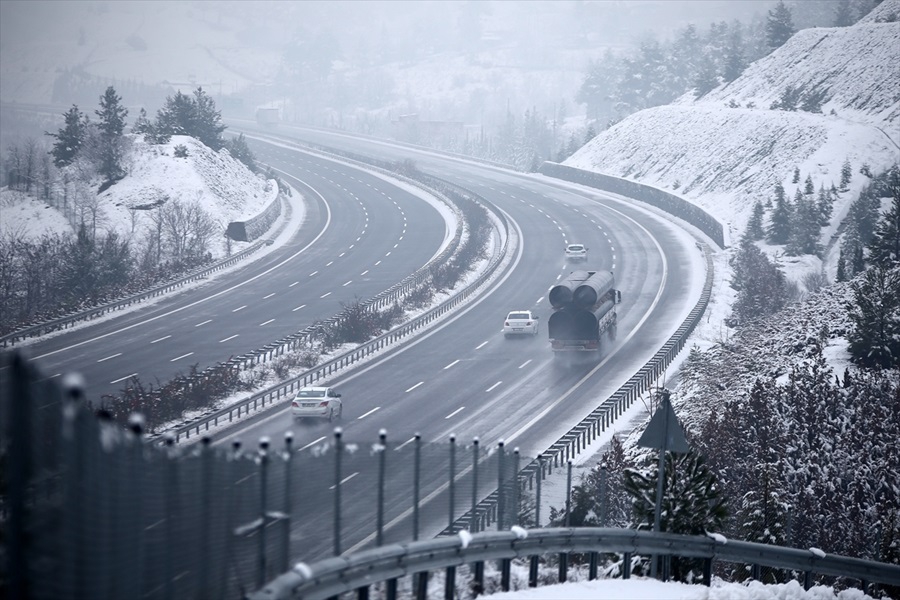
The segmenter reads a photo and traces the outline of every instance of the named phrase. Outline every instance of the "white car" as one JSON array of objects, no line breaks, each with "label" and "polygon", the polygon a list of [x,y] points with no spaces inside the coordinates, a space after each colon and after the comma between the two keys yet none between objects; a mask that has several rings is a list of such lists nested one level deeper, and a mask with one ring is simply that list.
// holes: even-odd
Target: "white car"
[{"label": "white car", "polygon": [[587,260],[587,247],[582,244],[570,244],[566,246],[565,254],[567,260],[576,261],[583,261]]},{"label": "white car", "polygon": [[317,418],[325,418],[331,421],[342,418],[342,407],[341,394],[330,387],[305,387],[300,389],[291,402],[291,413],[295,420],[308,417]]},{"label": "white car", "polygon": [[503,331],[504,336],[508,338],[513,336],[524,335],[530,335],[535,336],[538,334],[539,318],[532,311],[526,310],[517,310],[509,312],[504,322]]}]

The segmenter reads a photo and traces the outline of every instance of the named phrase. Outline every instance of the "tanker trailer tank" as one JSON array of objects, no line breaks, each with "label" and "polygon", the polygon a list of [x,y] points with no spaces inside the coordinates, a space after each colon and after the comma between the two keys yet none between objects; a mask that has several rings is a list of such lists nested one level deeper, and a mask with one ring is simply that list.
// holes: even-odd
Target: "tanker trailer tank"
[{"label": "tanker trailer tank", "polygon": [[613,273],[608,271],[599,271],[592,274],[588,279],[584,281],[573,291],[572,302],[574,306],[588,310],[590,310],[605,299],[613,289],[615,282]]},{"label": "tanker trailer tank", "polygon": [[592,272],[584,271],[573,271],[561,281],[550,289],[549,294],[549,300],[553,309],[559,309],[567,306],[572,303],[573,293],[578,286],[592,275]]}]

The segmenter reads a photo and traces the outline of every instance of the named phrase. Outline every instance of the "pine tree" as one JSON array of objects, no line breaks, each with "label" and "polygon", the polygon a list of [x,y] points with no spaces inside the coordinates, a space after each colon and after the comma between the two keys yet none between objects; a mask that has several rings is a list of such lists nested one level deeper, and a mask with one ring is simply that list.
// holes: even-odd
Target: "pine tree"
[{"label": "pine tree", "polygon": [[696,98],[702,97],[717,87],[719,83],[716,65],[712,57],[705,55],[700,60],[698,71],[693,83]]},{"label": "pine tree", "polygon": [[[728,513],[725,500],[715,477],[700,454],[691,449],[687,454],[676,454],[667,451],[664,461],[664,479],[660,526],[660,531],[691,535],[700,535],[721,530]],[[639,529],[652,529],[654,524],[658,474],[656,457],[649,455],[643,468],[624,470],[624,489],[633,501],[634,526]],[[691,574],[698,575],[702,561],[673,557],[671,564],[673,578],[680,581],[687,581]]]},{"label": "pine tree", "polygon": [[785,44],[796,31],[793,23],[791,11],[785,5],[783,0],[779,0],[779,3],[767,13],[766,32],[766,40],[769,48],[773,50],[778,48]]},{"label": "pine tree", "polygon": [[55,166],[61,168],[70,164],[76,159],[86,140],[89,123],[88,117],[78,109],[77,105],[73,105],[71,109],[64,113],[64,127],[54,134],[50,133],[45,134],[56,139],[50,152],[53,157]]},{"label": "pine tree", "polygon": [[756,201],[754,205],[752,215],[748,222],[746,235],[751,240],[755,241],[763,239],[765,234],[763,228],[764,207],[760,201]]},{"label": "pine tree", "polygon": [[733,308],[733,313],[739,322],[747,322],[773,313],[782,308],[787,300],[786,278],[779,268],[770,261],[752,241],[742,239],[739,250],[732,261],[733,275],[730,286],[738,292]]},{"label": "pine tree", "polygon": [[876,226],[869,248],[870,252],[870,259],[873,264],[888,267],[892,264],[900,263],[900,182],[896,176],[892,188],[892,202],[891,207],[883,216]]},{"label": "pine tree", "polygon": [[735,21],[725,54],[725,58],[723,74],[723,78],[726,83],[730,83],[740,77],[747,65],[744,53],[744,47],[741,24]]},{"label": "pine tree", "polygon": [[98,148],[100,162],[99,171],[110,182],[120,179],[123,175],[121,163],[122,159],[122,137],[128,112],[126,108],[121,105],[121,99],[110,85],[100,99],[100,108],[94,112],[98,117],[98,127],[99,131]]},{"label": "pine tree", "polygon": [[810,174],[808,175],[805,181],[804,186],[804,194],[811,195],[815,193],[814,184]]},{"label": "pine tree", "polygon": [[790,238],[791,228],[792,212],[791,207],[785,196],[785,190],[780,182],[776,184],[775,191],[774,206],[767,232],[767,238],[770,243],[778,245],[787,243]]},{"label": "pine tree", "polygon": [[851,284],[855,300],[847,305],[848,315],[853,326],[848,334],[849,351],[854,362],[868,368],[878,367],[888,369],[900,367],[900,267],[886,268],[879,266],[874,266],[865,271],[860,279]]},{"label": "pine tree", "polygon": [[846,27],[853,24],[853,20],[850,3],[850,0],[838,0],[837,6],[835,7],[834,22],[834,27]]},{"label": "pine tree", "polygon": [[192,135],[205,145],[213,150],[217,151],[223,147],[224,143],[222,134],[227,127],[221,122],[221,112],[216,109],[214,100],[199,86],[194,93],[194,102],[196,114],[196,130]]},{"label": "pine tree", "polygon": [[837,264],[836,281],[839,282],[843,282],[848,280],[846,273],[846,262],[843,245],[839,252],[839,256]]},{"label": "pine tree", "polygon": [[799,167],[795,167],[792,178],[791,183],[795,184],[799,183],[801,173]]},{"label": "pine tree", "polygon": [[798,187],[795,199],[790,238],[788,243],[787,252],[791,255],[811,254],[818,255],[821,249],[818,244],[820,214],[817,206],[810,196],[801,194]]},{"label": "pine tree", "polygon": [[191,97],[177,91],[175,95],[167,97],[164,106],[157,112],[156,127],[158,135],[168,138],[174,135],[191,135],[196,131],[197,113],[195,103]]},{"label": "pine tree", "polygon": [[852,167],[848,157],[842,165],[840,181],[840,190],[843,192],[847,191],[847,187],[850,182],[852,178]]},{"label": "pine tree", "polygon": [[247,144],[242,132],[237,138],[233,138],[225,144],[231,156],[237,159],[248,167],[252,172],[258,172],[255,156]]},{"label": "pine tree", "polygon": [[132,133],[137,134],[144,135],[149,138],[154,132],[153,124],[148,117],[146,110],[142,107],[132,127]]},{"label": "pine tree", "polygon": [[826,226],[830,221],[833,211],[833,198],[823,185],[820,188],[817,199],[817,205],[819,212],[820,218],[819,222],[822,227]]},{"label": "pine tree", "polygon": [[593,124],[589,124],[586,130],[584,138],[584,143],[585,145],[595,138],[597,134]]}]

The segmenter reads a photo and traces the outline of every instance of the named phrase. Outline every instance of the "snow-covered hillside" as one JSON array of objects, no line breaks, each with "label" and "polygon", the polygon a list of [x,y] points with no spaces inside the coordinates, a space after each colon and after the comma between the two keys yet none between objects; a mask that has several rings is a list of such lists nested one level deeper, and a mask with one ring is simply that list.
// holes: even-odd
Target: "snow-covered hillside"
[{"label": "snow-covered hillside", "polygon": [[[127,176],[98,195],[98,231],[116,231],[122,238],[139,242],[150,224],[149,209],[161,202],[197,203],[224,233],[214,239],[210,251],[214,257],[225,256],[224,232],[228,222],[247,219],[260,213],[276,198],[278,191],[275,182],[253,174],[246,166],[230,156],[226,149],[216,153],[192,137],[174,135],[169,143],[158,145],[147,144],[141,136],[130,136],[132,152],[125,162]],[[43,202],[20,193],[4,190],[0,207],[0,235],[14,234],[26,238],[34,238],[46,233],[73,233],[82,215],[77,211],[69,211],[69,220]],[[180,145],[187,147],[187,157],[175,157],[175,147]],[[240,244],[232,242],[232,251],[240,248]]]},{"label": "snow-covered hillside", "polygon": [[[697,101],[689,94],[673,104],[638,112],[600,134],[565,161],[566,165],[634,179],[684,196],[729,225],[732,239],[743,232],[755,200],[771,198],[775,183],[780,181],[791,197],[799,185],[791,182],[794,169],[799,167],[802,183],[810,175],[816,189],[839,183],[842,164],[849,159],[854,175],[848,190],[835,204],[831,225],[821,233],[826,246],[852,201],[869,180],[858,172],[864,164],[877,174],[900,160],[900,22],[876,23],[872,18],[848,28],[825,28],[800,31],[778,50],[750,66],[735,82],[722,85]],[[822,113],[769,110],[788,85],[803,90],[827,89],[827,98]],[[885,0],[879,8],[882,18],[893,10],[900,14],[900,0]]]},{"label": "snow-covered hillside", "polygon": [[[883,128],[896,142],[900,142],[900,70],[900,22],[880,23],[863,22],[846,28],[813,28],[799,31],[780,49],[754,63],[735,81],[719,87],[698,100],[689,95],[682,100],[686,104],[723,106],[733,102],[743,106],[752,103],[766,110],[790,86],[805,92],[823,92],[825,99],[820,110],[826,115],[834,113],[841,119],[869,123]],[[888,0],[884,4],[896,4],[900,10],[900,3]]]}]

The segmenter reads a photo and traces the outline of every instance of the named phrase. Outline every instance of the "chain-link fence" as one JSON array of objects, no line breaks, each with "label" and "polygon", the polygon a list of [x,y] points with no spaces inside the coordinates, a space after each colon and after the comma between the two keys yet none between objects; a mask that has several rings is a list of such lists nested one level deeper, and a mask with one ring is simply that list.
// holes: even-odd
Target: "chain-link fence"
[{"label": "chain-link fence", "polygon": [[392,441],[385,432],[376,440],[353,440],[337,429],[332,437],[308,448],[294,448],[292,439],[261,440],[258,447],[216,447],[208,440],[187,448],[175,444],[173,440],[147,442],[139,418],[133,418],[128,429],[85,405],[77,379],[47,379],[18,353],[6,353],[0,366],[0,533],[0,591],[11,598],[238,598],[260,587],[298,561],[309,562],[387,544],[433,537],[465,516],[469,530],[509,529],[513,525],[533,526],[533,501],[528,502],[526,485],[515,476],[527,460],[505,447],[482,448],[476,440],[429,442],[418,437]]}]

